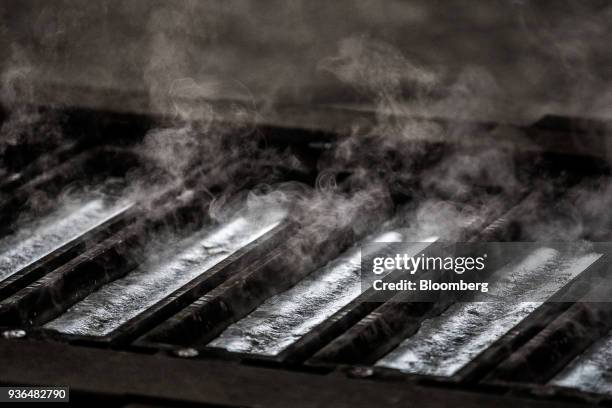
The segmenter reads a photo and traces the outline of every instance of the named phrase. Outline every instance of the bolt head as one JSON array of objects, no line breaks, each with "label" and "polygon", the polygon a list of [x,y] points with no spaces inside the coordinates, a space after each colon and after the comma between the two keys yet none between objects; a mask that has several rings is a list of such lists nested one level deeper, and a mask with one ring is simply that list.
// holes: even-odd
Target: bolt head
[{"label": "bolt head", "polygon": [[183,348],[175,351],[175,354],[180,357],[187,358],[195,357],[199,355],[199,351],[193,348]]},{"label": "bolt head", "polygon": [[26,332],[24,330],[20,329],[13,329],[11,330],[7,330],[2,333],[2,336],[7,339],[11,339],[22,338],[26,336]]}]

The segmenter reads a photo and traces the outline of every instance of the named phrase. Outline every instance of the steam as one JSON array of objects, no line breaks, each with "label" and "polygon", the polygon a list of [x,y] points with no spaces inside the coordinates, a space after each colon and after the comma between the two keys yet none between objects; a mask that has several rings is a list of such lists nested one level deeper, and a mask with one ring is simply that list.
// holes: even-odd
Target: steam
[{"label": "steam", "polygon": [[[211,203],[205,211],[212,221],[221,225],[243,211],[251,213],[258,208],[276,207],[289,208],[288,221],[301,227],[300,233],[290,240],[288,257],[303,265],[318,261],[311,250],[332,239],[338,230],[350,230],[357,236],[363,235],[381,221],[389,212],[391,201],[386,185],[381,185],[355,174],[339,183],[336,172],[321,168],[314,187],[292,181],[281,181],[287,171],[304,172],[309,169],[290,148],[282,149],[270,146],[254,128],[259,112],[251,90],[239,81],[226,79],[206,70],[205,55],[193,55],[189,53],[190,44],[177,40],[174,32],[175,26],[166,22],[179,19],[183,27],[190,24],[185,14],[177,14],[168,8],[153,14],[149,22],[152,34],[150,47],[151,53],[144,76],[149,88],[151,110],[172,113],[161,127],[149,131],[143,141],[140,152],[178,180],[189,180],[195,168],[205,172],[216,169],[235,168],[253,169],[252,174],[244,173],[247,179],[228,180],[221,193],[210,192]],[[201,60],[203,68],[196,73],[191,68]],[[203,35],[214,39],[214,33],[202,28]],[[229,94],[231,101],[226,100]]]},{"label": "steam", "polygon": [[[486,212],[495,213],[502,205],[492,197],[499,194],[510,196],[516,195],[524,186],[518,179],[511,154],[494,148],[482,149],[449,148],[445,151],[435,147],[436,141],[459,142],[478,136],[473,126],[464,125],[461,121],[473,117],[474,111],[482,111],[491,104],[483,101],[493,100],[496,93],[494,80],[474,68],[467,67],[445,95],[433,91],[446,80],[439,70],[411,61],[390,45],[362,37],[350,37],[339,44],[338,55],[322,60],[318,66],[353,87],[376,107],[376,124],[370,128],[355,128],[354,133],[342,141],[323,163],[325,174],[350,171],[359,176],[362,182],[384,185],[392,192],[410,196],[419,205],[415,210],[423,230],[439,231],[445,227],[454,232],[458,228],[445,220],[454,220],[449,211],[479,214],[484,218]],[[420,118],[425,111],[428,115],[443,112],[445,117],[454,117],[459,123],[454,126],[445,126]]]},{"label": "steam", "polygon": [[[444,221],[454,218],[445,212],[450,208],[460,208],[460,213],[475,214],[479,222],[504,212],[510,202],[532,189],[542,189],[547,197],[516,221],[521,227],[523,240],[556,240],[609,239],[610,218],[603,215],[611,199],[611,180],[585,181],[569,190],[552,193],[555,181],[544,184],[525,177],[517,166],[515,152],[509,147],[470,147],[470,141],[479,137],[482,130],[472,124],[473,118],[495,118],[500,110],[514,110],[515,105],[493,75],[481,66],[466,65],[455,77],[440,69],[408,58],[389,44],[360,36],[347,38],[339,43],[337,55],[322,59],[318,67],[350,86],[361,95],[362,103],[376,107],[376,122],[373,127],[353,126],[353,134],[341,141],[321,163],[321,173],[328,177],[350,171],[364,183],[384,185],[393,193],[406,194],[418,203],[415,213],[429,220],[431,230],[441,225],[453,230],[454,226]],[[572,61],[586,63],[584,54],[571,52],[573,46],[581,43],[580,33],[597,31],[595,24],[570,31],[570,43],[558,45],[563,58],[570,56]],[[448,126],[421,120],[421,116],[437,116],[454,119]],[[435,142],[440,140],[450,143],[443,152],[436,151]],[[439,92],[442,84],[447,84],[444,92]]]},{"label": "steam", "polygon": [[23,54],[18,49],[14,49],[7,68],[0,75],[0,109],[4,110],[6,116],[0,126],[0,155],[2,159],[1,170],[6,172],[11,171],[10,167],[15,160],[20,164],[12,155],[11,148],[25,146],[33,149],[52,148],[60,143],[61,137],[58,118],[54,115],[44,111],[36,105],[31,79],[34,74],[35,69]]},{"label": "steam", "polygon": [[[196,175],[233,166],[246,169],[245,176],[226,185],[225,191],[208,191],[212,203],[201,211],[219,224],[230,218],[237,206],[278,205],[292,207],[294,220],[317,231],[324,240],[331,224],[341,227],[358,223],[361,208],[389,208],[397,197],[409,202],[425,230],[456,227],[446,222],[457,214],[473,216],[483,222],[489,215],[503,212],[508,203],[533,186],[518,171],[512,149],[468,147],[481,131],[468,122],[473,118],[486,119],[533,110],[533,102],[522,104],[513,98],[547,76],[536,64],[517,58],[530,85],[520,87],[494,64],[485,65],[479,58],[461,57],[479,55],[474,49],[492,50],[486,41],[448,43],[456,62],[436,53],[429,27],[437,28],[430,19],[443,12],[424,5],[395,3],[383,10],[367,0],[358,2],[352,18],[340,18],[342,6],[315,6],[299,1],[281,7],[248,3],[223,6],[190,1],[153,7],[130,3],[115,11],[102,4],[89,9],[106,22],[118,16],[122,30],[134,29],[134,43],[121,44],[126,32],[114,33],[115,25],[86,30],[91,17],[65,1],[66,12],[55,15],[49,7],[40,12],[37,21],[42,24],[31,35],[49,49],[43,62],[39,51],[12,35],[14,46],[3,68],[1,102],[9,114],[1,129],[0,154],[10,147],[39,142],[37,138],[61,139],[55,119],[32,107],[37,100],[36,81],[58,68],[63,44],[93,44],[93,36],[118,53],[103,57],[93,46],[74,57],[97,62],[97,68],[83,62],[83,73],[74,76],[86,84],[92,77],[106,85],[133,90],[118,78],[124,75],[149,97],[147,111],[164,116],[132,151],[156,170],[130,173],[128,182],[138,201],[144,201],[169,181],[194,189],[203,188]],[[342,99],[374,111],[374,124],[350,123],[351,134],[331,146],[317,165],[314,186],[282,180],[288,171],[306,174],[308,167],[292,149],[272,147],[255,128],[262,116],[291,96],[306,104],[318,98],[305,90],[314,82],[340,90]],[[497,22],[508,8],[517,38],[528,38],[539,62],[542,55],[563,67],[560,77],[578,84],[568,92],[577,105],[592,96],[600,78],[590,69],[597,60],[595,50],[582,46],[604,32],[603,17],[592,18],[589,9],[578,7],[578,25],[571,14],[542,23],[533,2],[504,4],[502,12],[484,4],[479,12]],[[584,209],[602,211],[596,197],[602,192],[608,196],[608,185],[578,188],[566,206],[573,211],[560,211],[545,227],[526,219],[524,231],[531,237],[552,237],[569,230],[570,236],[601,235],[592,219],[571,215]],[[410,20],[409,32],[423,32],[423,39],[408,35],[404,40],[385,31],[368,29],[373,24],[403,24]],[[422,119],[431,116],[453,119],[453,125]],[[238,50],[227,45],[230,37],[244,42]],[[589,101],[588,106],[608,106],[606,101]],[[303,51],[286,54],[287,43]],[[500,38],[500,54],[509,45]],[[268,15],[275,24],[262,24]],[[270,56],[262,64],[257,55]],[[136,14],[139,22],[125,21]],[[604,8],[602,16],[608,16],[611,9]],[[320,34],[330,40],[317,42]]]}]

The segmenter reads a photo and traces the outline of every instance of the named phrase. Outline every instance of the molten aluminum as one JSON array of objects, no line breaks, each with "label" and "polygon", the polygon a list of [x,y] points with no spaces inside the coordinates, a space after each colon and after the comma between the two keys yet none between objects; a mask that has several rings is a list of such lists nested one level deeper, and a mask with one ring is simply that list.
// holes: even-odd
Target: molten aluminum
[{"label": "molten aluminum", "polygon": [[286,215],[286,209],[269,207],[268,208],[249,211],[238,214],[227,222],[212,227],[208,227],[190,237],[186,238],[159,257],[157,261],[146,264],[122,278],[108,284],[76,304],[56,319],[46,324],[46,328],[66,333],[94,336],[102,336],[108,334],[195,278],[205,273],[218,263],[280,224]]},{"label": "molten aluminum", "polygon": [[550,384],[554,385],[575,388],[589,392],[608,394],[612,394],[612,381],[610,374],[612,371],[612,333],[592,346],[582,355],[578,357],[562,371],[554,377]]},{"label": "molten aluminum", "polygon": [[[371,253],[362,253],[360,246],[355,246],[333,261],[304,279],[288,291],[272,297],[250,314],[229,327],[217,338],[208,345],[214,347],[222,348],[235,352],[241,352],[264,355],[276,355],[282,351],[358,296],[361,291],[360,279],[361,257],[372,257],[385,250],[384,242],[400,242],[408,238],[398,230],[380,234],[365,240],[365,242],[378,242],[382,245],[367,246]],[[406,253],[416,255],[437,238],[429,238],[423,242],[407,244]]]},{"label": "molten aluminum", "polygon": [[406,339],[394,350],[377,362],[376,365],[397,369],[405,372],[430,375],[451,376],[531,313],[553,294],[599,258],[601,254],[589,253],[578,256],[566,256],[553,248],[541,248],[531,252],[526,258],[501,268],[496,274],[503,277],[499,282],[499,301],[483,301],[478,298],[484,294],[477,294],[473,302],[455,304],[440,315],[425,321],[417,333]]},{"label": "molten aluminum", "polygon": [[79,200],[77,203],[71,199],[50,214],[28,225],[22,226],[19,232],[6,237],[0,241],[0,280],[5,279],[56,250],[66,244],[128,209],[134,204],[126,200],[112,201],[101,198]]}]

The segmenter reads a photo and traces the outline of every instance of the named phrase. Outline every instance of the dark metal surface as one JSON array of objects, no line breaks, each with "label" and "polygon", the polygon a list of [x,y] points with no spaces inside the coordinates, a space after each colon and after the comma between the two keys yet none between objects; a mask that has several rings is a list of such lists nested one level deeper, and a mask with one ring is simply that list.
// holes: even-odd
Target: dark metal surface
[{"label": "dark metal surface", "polygon": [[461,407],[478,407],[494,405],[498,407],[536,407],[585,406],[579,403],[553,401],[530,397],[528,392],[514,393],[507,388],[489,391],[461,390],[443,386],[428,386],[402,381],[350,378],[343,372],[312,373],[251,366],[221,361],[180,359],[161,355],[146,355],[137,353],[106,350],[48,342],[23,340],[0,340],[0,359],[3,363],[2,384],[27,384],[70,385],[72,392],[88,393],[127,403],[150,400],[157,404],[179,407],[188,402],[214,404],[225,407],[321,407],[326,406],[354,408],[359,407],[404,407],[410,403],[433,408],[448,406],[449,401],[461,401]]}]

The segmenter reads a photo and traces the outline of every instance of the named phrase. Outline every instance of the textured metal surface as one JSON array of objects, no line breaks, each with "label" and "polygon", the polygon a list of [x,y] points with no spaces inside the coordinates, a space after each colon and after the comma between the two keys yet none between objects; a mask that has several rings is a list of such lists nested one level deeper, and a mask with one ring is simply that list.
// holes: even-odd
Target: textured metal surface
[{"label": "textured metal surface", "polygon": [[122,278],[112,282],[82,300],[56,319],[46,324],[44,327],[66,333],[99,336],[107,334],[183,285],[187,283],[230,255],[275,227],[280,223],[286,214],[284,209],[271,207],[242,213],[220,225],[207,228],[171,247],[160,255],[156,256],[154,261],[144,265]]},{"label": "textured metal surface", "polygon": [[393,368],[412,373],[451,376],[532,312],[554,293],[600,257],[600,254],[589,253],[578,256],[567,256],[551,248],[542,248],[530,253],[526,258],[514,262],[497,272],[503,277],[497,293],[501,301],[479,301],[478,294],[472,302],[455,304],[439,316],[425,321],[417,333],[400,344],[397,348],[377,362],[377,365]]},{"label": "textured metal surface", "polygon": [[[280,352],[359,295],[361,291],[360,281],[361,257],[371,257],[384,252],[385,246],[368,247],[371,253],[361,252],[361,245],[356,245],[329,264],[310,275],[289,290],[269,299],[249,315],[229,327],[216,339],[209,344],[214,347],[224,348],[228,350],[267,355],[274,355]],[[411,238],[399,231],[389,231],[364,240],[364,242],[399,242]],[[416,254],[429,245],[427,242],[410,244],[405,253]],[[428,242],[435,241],[436,237],[430,237]]]},{"label": "textured metal surface", "polygon": [[42,258],[67,243],[115,216],[125,211],[134,204],[130,201],[125,199],[113,200],[103,197],[81,196],[80,197],[66,198],[64,202],[52,212],[41,219],[35,220],[26,225],[22,226],[18,232],[6,237],[0,241],[0,280],[5,279],[25,267]]},{"label": "textured metal surface", "polygon": [[579,389],[584,391],[608,394],[612,396],[612,334],[590,347],[583,355],[578,357],[552,380],[550,384]]}]

